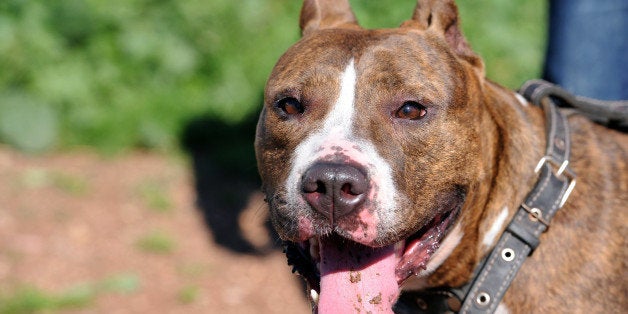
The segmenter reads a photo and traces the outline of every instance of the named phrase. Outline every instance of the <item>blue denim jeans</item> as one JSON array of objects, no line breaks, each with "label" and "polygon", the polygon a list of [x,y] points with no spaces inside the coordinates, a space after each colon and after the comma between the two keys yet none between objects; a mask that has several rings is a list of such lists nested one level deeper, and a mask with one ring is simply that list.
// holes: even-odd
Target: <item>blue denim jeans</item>
[{"label": "blue denim jeans", "polygon": [[605,100],[628,100],[628,0],[550,0],[550,6],[549,39],[544,71],[544,78],[559,85],[575,94]]}]

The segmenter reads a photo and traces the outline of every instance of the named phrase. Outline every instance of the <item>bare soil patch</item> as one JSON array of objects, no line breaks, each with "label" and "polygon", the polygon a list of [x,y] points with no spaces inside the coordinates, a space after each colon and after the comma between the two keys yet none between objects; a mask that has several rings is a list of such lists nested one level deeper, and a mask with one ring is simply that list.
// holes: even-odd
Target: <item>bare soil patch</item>
[{"label": "bare soil patch", "polygon": [[[310,311],[302,292],[299,280],[292,274],[283,254],[277,249],[266,250],[264,254],[244,254],[216,244],[197,206],[193,175],[186,160],[155,154],[135,153],[110,159],[88,152],[76,152],[33,157],[0,146],[0,300],[12,302],[25,297],[22,292],[29,289],[45,294],[51,300],[74,296],[77,300],[51,308],[41,307],[42,312],[79,313],[306,313]],[[266,210],[259,192],[241,196],[249,203],[239,216],[241,233],[255,247],[269,247],[270,238],[265,230]]]}]

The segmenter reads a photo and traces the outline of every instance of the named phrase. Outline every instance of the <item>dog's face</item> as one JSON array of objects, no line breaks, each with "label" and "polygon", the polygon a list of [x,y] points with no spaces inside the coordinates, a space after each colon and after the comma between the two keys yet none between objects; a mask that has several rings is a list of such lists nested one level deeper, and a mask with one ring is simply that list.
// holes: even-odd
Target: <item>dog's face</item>
[{"label": "dog's face", "polygon": [[[481,61],[470,51],[458,29],[456,8],[453,3],[420,1],[413,18],[396,30],[365,30],[357,26],[347,4],[330,1],[306,1],[301,16],[304,37],[281,57],[268,80],[265,92],[265,102],[258,125],[256,140],[258,164],[274,225],[283,240],[295,243],[311,261],[322,281],[308,284],[324,295],[326,286],[336,290],[341,279],[325,280],[328,274],[361,271],[360,280],[367,282],[366,276],[381,276],[378,283],[397,287],[410,276],[424,271],[446,234],[464,219],[463,205],[486,169],[481,157],[486,148],[480,130],[483,114],[480,109],[482,70]],[[372,293],[385,291],[383,305],[388,308],[397,296],[385,287]],[[367,295],[370,288],[361,287]]]}]

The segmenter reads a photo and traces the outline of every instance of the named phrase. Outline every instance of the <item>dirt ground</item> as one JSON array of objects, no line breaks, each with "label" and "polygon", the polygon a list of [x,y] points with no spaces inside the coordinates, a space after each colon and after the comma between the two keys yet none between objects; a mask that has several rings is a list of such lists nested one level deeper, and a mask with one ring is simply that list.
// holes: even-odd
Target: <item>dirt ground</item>
[{"label": "dirt ground", "polygon": [[[279,249],[266,250],[262,253],[239,253],[223,245],[217,245],[198,208],[193,173],[188,161],[184,158],[137,152],[114,158],[107,158],[91,152],[78,152],[40,156],[27,156],[0,145],[0,301],[18,303],[30,297],[28,291],[37,291],[39,297],[48,300],[48,305],[40,305],[38,312],[51,313],[309,313],[309,308],[301,290],[300,282],[292,273]],[[267,213],[260,194],[240,195],[249,203],[237,217],[244,238],[257,247],[268,247],[272,241],[264,227]]]}]

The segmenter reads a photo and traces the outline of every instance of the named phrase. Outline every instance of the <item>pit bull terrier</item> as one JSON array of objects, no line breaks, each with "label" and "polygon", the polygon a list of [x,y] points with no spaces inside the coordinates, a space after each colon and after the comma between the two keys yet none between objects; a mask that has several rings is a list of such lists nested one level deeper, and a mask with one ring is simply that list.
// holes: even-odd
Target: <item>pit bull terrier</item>
[{"label": "pit bull terrier", "polygon": [[[419,0],[412,18],[395,29],[366,30],[359,26],[347,0],[304,0],[300,20],[302,38],[279,59],[265,87],[265,103],[259,119],[255,143],[258,165],[274,227],[290,247],[288,258],[307,281],[314,310],[320,313],[387,313],[404,310],[397,302],[402,291],[423,291],[440,287],[462,287],[475,280],[480,267],[490,268],[504,261],[489,259],[493,251],[505,261],[525,262],[518,273],[509,270],[499,289],[504,298],[471,289],[479,310],[459,304],[454,310],[459,312],[490,311],[517,313],[617,313],[628,308],[626,236],[628,193],[628,136],[599,125],[578,114],[570,114],[559,132],[549,127],[557,112],[552,115],[484,77],[483,61],[473,52],[460,32],[457,9],[453,1]],[[526,204],[542,197],[531,189],[543,190],[549,184],[542,177],[563,179],[570,173],[568,182],[548,208],[529,208]],[[498,247],[506,232],[526,241],[524,256],[511,249]],[[545,147],[553,147],[569,154],[565,162],[552,162]],[[517,227],[517,219],[539,223],[535,237]],[[417,299],[418,309],[426,309],[425,300]],[[530,215],[516,216],[524,208]],[[534,172],[540,167],[550,171]]]}]

